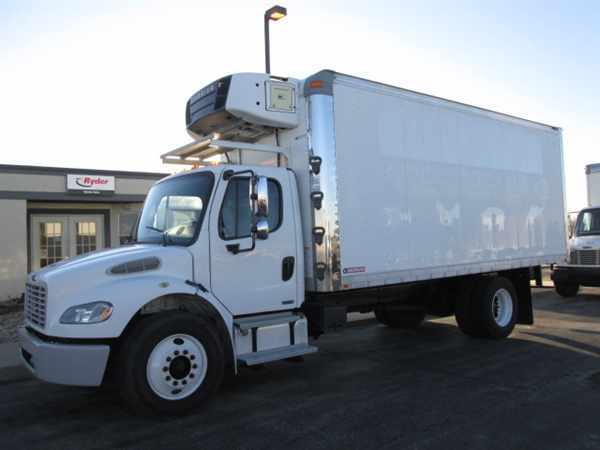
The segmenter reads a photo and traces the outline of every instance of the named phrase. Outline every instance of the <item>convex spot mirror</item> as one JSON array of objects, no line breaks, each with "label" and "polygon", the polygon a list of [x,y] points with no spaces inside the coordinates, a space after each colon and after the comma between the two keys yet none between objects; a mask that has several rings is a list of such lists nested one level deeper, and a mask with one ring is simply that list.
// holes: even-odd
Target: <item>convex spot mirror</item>
[{"label": "convex spot mirror", "polygon": [[254,225],[253,233],[256,239],[263,240],[267,239],[269,234],[269,225],[267,220],[263,218],[257,220],[255,227]]},{"label": "convex spot mirror", "polygon": [[261,176],[255,176],[251,178],[250,189],[250,205],[253,216],[257,218],[267,218],[269,210],[268,187],[268,181],[267,177]]}]

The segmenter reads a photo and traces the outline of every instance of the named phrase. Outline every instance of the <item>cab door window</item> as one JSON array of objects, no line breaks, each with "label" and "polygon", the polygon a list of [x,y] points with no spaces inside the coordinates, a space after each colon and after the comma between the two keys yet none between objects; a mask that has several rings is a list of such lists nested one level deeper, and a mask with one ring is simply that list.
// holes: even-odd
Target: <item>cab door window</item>
[{"label": "cab door window", "polygon": [[[224,198],[219,219],[219,233],[221,238],[226,240],[246,238],[251,236],[252,221],[252,217],[249,199],[250,178],[234,178],[229,181]],[[273,232],[281,225],[282,215],[281,187],[276,180],[268,179],[269,205],[269,213],[267,219],[269,226],[269,231]]]}]

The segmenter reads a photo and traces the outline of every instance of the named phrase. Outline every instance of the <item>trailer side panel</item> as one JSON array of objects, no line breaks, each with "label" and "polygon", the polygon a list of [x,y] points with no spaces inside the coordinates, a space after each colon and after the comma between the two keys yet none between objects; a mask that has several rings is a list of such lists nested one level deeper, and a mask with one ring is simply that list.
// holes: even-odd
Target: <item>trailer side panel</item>
[{"label": "trailer side panel", "polygon": [[337,76],[333,87],[341,267],[342,289],[350,289],[533,266],[557,261],[566,251],[563,193],[561,131],[554,128],[448,101],[345,76]]}]

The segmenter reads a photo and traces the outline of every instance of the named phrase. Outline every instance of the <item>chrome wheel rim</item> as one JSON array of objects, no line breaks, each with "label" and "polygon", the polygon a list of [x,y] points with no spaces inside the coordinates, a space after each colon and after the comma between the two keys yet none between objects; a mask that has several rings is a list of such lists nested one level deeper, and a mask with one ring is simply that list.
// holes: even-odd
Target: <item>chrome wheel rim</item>
[{"label": "chrome wheel rim", "polygon": [[151,390],[160,397],[167,400],[180,400],[193,394],[203,383],[207,370],[207,354],[201,342],[191,335],[183,334],[175,334],[165,338],[156,345],[149,356],[146,367],[146,377]]},{"label": "chrome wheel rim", "polygon": [[508,325],[512,319],[513,311],[513,304],[512,297],[509,291],[503,288],[497,291],[494,295],[492,301],[492,310],[494,319],[497,325],[501,327],[504,327]]}]

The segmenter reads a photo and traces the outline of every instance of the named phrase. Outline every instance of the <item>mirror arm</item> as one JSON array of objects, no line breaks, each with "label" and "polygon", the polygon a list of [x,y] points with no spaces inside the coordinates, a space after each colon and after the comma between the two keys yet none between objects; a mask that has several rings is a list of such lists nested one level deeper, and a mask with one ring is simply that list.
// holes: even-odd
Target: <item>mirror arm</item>
[{"label": "mirror arm", "polygon": [[223,171],[223,180],[227,181],[233,177],[236,176],[245,174],[249,174],[253,177],[255,177],[255,174],[253,170],[249,169],[241,171],[237,171],[237,172],[231,169],[230,169]]},{"label": "mirror arm", "polygon": [[226,249],[230,252],[235,255],[240,254],[238,253],[250,252],[254,250],[256,246],[256,239],[253,233],[252,238],[252,243],[251,247],[243,249],[240,249],[240,245],[239,243],[226,245]]}]

